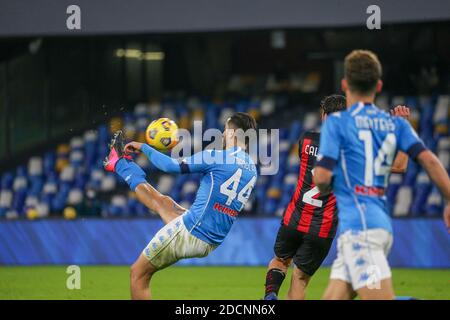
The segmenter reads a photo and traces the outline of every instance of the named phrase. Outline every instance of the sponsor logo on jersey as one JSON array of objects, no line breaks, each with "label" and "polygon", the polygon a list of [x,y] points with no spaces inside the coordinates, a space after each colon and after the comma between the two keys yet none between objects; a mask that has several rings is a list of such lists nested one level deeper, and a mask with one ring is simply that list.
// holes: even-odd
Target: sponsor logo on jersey
[{"label": "sponsor logo on jersey", "polygon": [[216,202],[213,207],[214,210],[219,212],[222,213],[226,214],[233,217],[237,216],[239,213],[239,212],[228,207],[220,204]]},{"label": "sponsor logo on jersey", "polygon": [[379,197],[384,196],[385,192],[385,189],[383,188],[373,187],[369,187],[360,185],[356,185],[354,190],[356,194],[368,196],[374,196]]}]

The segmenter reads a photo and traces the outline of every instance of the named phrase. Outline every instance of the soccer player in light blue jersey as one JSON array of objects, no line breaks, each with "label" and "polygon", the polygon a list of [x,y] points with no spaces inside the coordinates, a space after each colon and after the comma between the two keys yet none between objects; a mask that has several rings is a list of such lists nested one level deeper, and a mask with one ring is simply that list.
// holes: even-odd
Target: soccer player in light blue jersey
[{"label": "soccer player in light blue jersey", "polygon": [[[204,257],[221,244],[247,201],[255,185],[257,177],[256,166],[246,151],[245,132],[256,129],[256,121],[247,113],[236,113],[227,120],[223,134],[223,150],[206,150],[179,161],[163,154],[146,144],[131,142],[124,146],[122,132],[116,134],[111,145],[111,151],[104,164],[106,170],[115,172],[125,180],[141,202],[154,212],[158,213],[166,224],[152,239],[131,268],[131,299],[151,299],[149,282],[154,273],[185,258]],[[143,152],[159,170],[169,173],[202,173],[202,179],[194,202],[190,209],[183,208],[169,197],[161,194],[146,181],[144,171],[128,157],[130,152]]]},{"label": "soccer player in light blue jersey", "polygon": [[345,58],[345,77],[341,83],[347,99],[347,110],[335,113],[329,116],[322,127],[319,153],[315,169],[314,182],[321,191],[326,190],[331,183],[337,200],[339,224],[338,251],[337,257],[332,266],[329,285],[324,294],[324,299],[351,299],[357,294],[362,299],[394,299],[395,295],[391,279],[391,272],[387,259],[392,242],[392,228],[385,193],[394,158],[399,151],[407,153],[409,157],[422,165],[441,192],[446,203],[444,214],[445,223],[450,227],[450,180],[446,171],[436,156],[426,148],[409,123],[405,119],[391,115],[379,109],[374,103],[376,93],[381,91],[382,85],[381,77],[382,71],[381,65],[376,55],[370,51],[355,50]]}]

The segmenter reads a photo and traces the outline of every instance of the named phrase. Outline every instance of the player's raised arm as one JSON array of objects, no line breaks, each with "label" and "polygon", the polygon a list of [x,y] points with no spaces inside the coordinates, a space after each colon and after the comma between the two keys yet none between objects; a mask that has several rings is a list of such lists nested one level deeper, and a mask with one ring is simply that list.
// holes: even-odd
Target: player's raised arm
[{"label": "player's raised arm", "polygon": [[447,172],[438,158],[432,152],[428,150],[423,150],[425,151],[418,153],[417,160],[425,170],[428,174],[430,178],[438,188],[442,195],[446,204],[444,212],[444,220],[446,224],[447,228],[450,228],[450,180]]},{"label": "player's raised arm", "polygon": [[[397,155],[391,168],[391,172],[394,173],[405,173],[407,169],[408,163],[408,155],[401,151],[400,150],[397,154]],[[399,105],[390,111],[390,112],[392,116],[398,116],[403,118],[407,120],[409,120],[410,114],[410,109],[406,106]]]},{"label": "player's raised arm", "polygon": [[183,159],[180,164],[182,174],[183,173],[200,173],[205,172],[209,167],[210,169],[210,164],[214,164],[214,157],[216,154],[216,150],[203,150],[205,151],[198,152],[191,156]]},{"label": "player's raised arm", "polygon": [[321,193],[327,191],[332,179],[333,174],[333,170],[339,158],[339,152],[341,145],[341,137],[339,129],[339,122],[341,114],[339,112],[331,115],[326,119],[322,127],[321,133],[319,153],[314,171],[313,182],[319,189]]},{"label": "player's raised arm", "polygon": [[180,163],[176,160],[160,152],[146,144],[137,142],[129,142],[125,147],[125,153],[131,153],[140,151],[144,153],[150,161],[153,164],[160,170],[169,173],[180,173],[181,171]]}]

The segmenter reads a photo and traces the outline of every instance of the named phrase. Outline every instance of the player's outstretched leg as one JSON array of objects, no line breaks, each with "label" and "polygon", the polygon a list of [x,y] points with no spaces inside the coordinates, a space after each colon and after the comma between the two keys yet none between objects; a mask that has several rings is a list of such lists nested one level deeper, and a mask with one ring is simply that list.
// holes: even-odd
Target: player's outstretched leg
[{"label": "player's outstretched leg", "polygon": [[151,278],[157,270],[145,256],[141,254],[134,264],[131,266],[130,275],[130,285],[131,299],[136,300],[147,300],[151,299],[150,284]]},{"label": "player's outstretched leg", "polygon": [[136,192],[138,200],[151,210],[159,215],[165,224],[166,224],[186,211],[186,209],[177,204],[173,199],[168,196],[164,195],[159,192],[148,183],[145,178],[145,173],[137,164],[133,162],[131,157],[123,153],[124,145],[123,131],[117,131],[114,135],[110,145],[110,152],[104,162],[104,166],[105,170],[116,173],[124,179],[130,187],[131,190]]},{"label": "player's outstretched leg", "polygon": [[188,210],[181,206],[170,197],[162,194],[150,185],[150,184],[146,182],[138,185],[135,190],[138,200],[151,210],[158,213],[158,214],[162,219],[165,225]]},{"label": "player's outstretched leg", "polygon": [[274,257],[269,264],[267,273],[266,274],[265,293],[264,300],[278,300],[278,293],[286,274],[287,270],[291,263],[292,259],[283,259],[276,257]]},{"label": "player's outstretched leg", "polygon": [[382,279],[380,282],[379,288],[371,288],[366,286],[357,290],[357,292],[361,300],[392,300],[396,299],[393,287],[391,277],[386,279]]},{"label": "player's outstretched leg", "polygon": [[392,242],[392,236],[386,231],[381,229],[379,230],[369,230],[364,233],[356,233],[348,232],[340,236],[337,245],[337,257],[333,263],[331,270],[330,281],[322,299],[352,299],[356,294],[363,300],[391,300],[395,298],[391,277],[391,272],[387,258]]},{"label": "player's outstretched leg", "polygon": [[193,236],[186,227],[183,220],[183,216],[179,216],[167,224],[156,233],[152,239],[144,249],[138,259],[133,265],[131,269],[130,284],[132,299],[147,299],[151,298],[150,291],[150,285],[151,279],[154,273],[170,266],[182,259],[191,258],[199,258],[207,256],[216,246],[207,243]]},{"label": "player's outstretched leg", "polygon": [[306,288],[309,282],[311,277],[299,269],[298,267],[294,266],[294,268],[292,276],[291,283],[287,296],[287,300],[304,300],[305,298],[305,294]]},{"label": "player's outstretched leg", "polygon": [[330,280],[326,289],[322,297],[322,300],[351,300],[355,298],[356,297],[356,293],[354,292],[351,284],[345,281],[337,279],[330,279]]}]

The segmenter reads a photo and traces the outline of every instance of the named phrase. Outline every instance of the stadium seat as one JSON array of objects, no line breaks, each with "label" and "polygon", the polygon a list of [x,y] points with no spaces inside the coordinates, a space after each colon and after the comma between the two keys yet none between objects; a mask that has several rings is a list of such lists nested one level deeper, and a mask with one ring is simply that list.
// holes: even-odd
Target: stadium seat
[{"label": "stadium seat", "polygon": [[380,94],[382,95],[378,95],[376,98],[375,104],[380,108],[384,110],[388,110],[390,109],[389,102],[389,96],[386,94]]},{"label": "stadium seat", "polygon": [[396,217],[400,217],[407,216],[409,212],[411,204],[413,197],[413,191],[411,187],[406,185],[401,187],[400,188],[397,194],[393,215]]},{"label": "stadium seat", "polygon": [[172,176],[165,174],[159,178],[157,186],[157,190],[163,194],[168,194],[172,188],[174,184],[175,180]]},{"label": "stadium seat", "polygon": [[318,127],[319,123],[319,117],[318,113],[314,112],[308,112],[305,116],[303,123],[303,127],[305,131],[308,130],[316,129]]},{"label": "stadium seat", "polygon": [[114,216],[122,216],[128,213],[126,209],[127,205],[127,198],[123,195],[114,195],[111,199],[111,204],[109,207],[108,211],[109,215]]},{"label": "stadium seat", "polygon": [[7,172],[2,175],[1,180],[0,188],[1,190],[10,189],[12,188],[14,180],[14,174],[11,172]]},{"label": "stadium seat", "polygon": [[402,183],[403,178],[401,174],[395,174],[395,173],[390,175],[388,187],[386,191],[386,194],[391,214],[393,212],[393,208],[398,191],[399,190]]},{"label": "stadium seat", "polygon": [[449,116],[450,100],[450,96],[448,95],[440,95],[437,100],[435,111],[433,117],[433,122],[435,127],[435,131],[440,134],[448,134],[448,122]]},{"label": "stadium seat", "polygon": [[268,116],[272,114],[275,110],[275,101],[273,97],[267,97],[262,100],[260,109],[263,116]]},{"label": "stadium seat", "polygon": [[403,96],[397,95],[399,96],[393,96],[391,100],[391,105],[390,103],[389,109],[394,107],[398,105],[405,105],[406,101],[405,97]]},{"label": "stadium seat", "polygon": [[420,137],[426,142],[431,138],[433,137],[434,127],[433,128],[433,123],[434,105],[430,103],[432,102],[426,102],[428,103],[421,104],[421,113],[419,126],[420,128]]},{"label": "stadium seat", "polygon": [[302,131],[302,126],[300,122],[301,121],[294,120],[296,121],[293,121],[290,127],[290,130],[289,141],[292,145],[292,143],[296,143],[298,140]]},{"label": "stadium seat", "polygon": [[417,108],[419,104],[419,102],[416,96],[407,96],[405,100],[405,104],[409,107],[413,109],[413,110]]},{"label": "stadium seat", "polygon": [[53,152],[47,152],[44,156],[43,164],[44,172],[45,174],[49,174],[49,173],[54,171],[55,170],[56,160],[56,154]]},{"label": "stadium seat", "polygon": [[421,171],[417,176],[415,185],[414,190],[414,198],[411,205],[410,211],[412,216],[422,216],[425,211],[425,205],[432,186],[429,177],[425,171]]},{"label": "stadium seat", "polygon": [[439,150],[437,154],[437,155],[439,159],[442,163],[444,167],[447,171],[450,170],[450,150]]},{"label": "stadium seat", "polygon": [[32,157],[28,162],[28,172],[30,176],[41,176],[43,173],[43,162],[41,157]]},{"label": "stadium seat", "polygon": [[6,214],[8,210],[12,207],[13,201],[13,191],[4,189],[0,191],[0,217],[6,217]]},{"label": "stadium seat", "polygon": [[115,190],[116,184],[116,177],[111,174],[107,174],[101,179],[100,190],[105,193]]},{"label": "stadium seat", "polygon": [[436,187],[433,187],[433,188],[428,197],[426,203],[426,215],[432,217],[439,217],[442,215],[444,203],[442,197],[440,193]]},{"label": "stadium seat", "polygon": [[408,186],[412,186],[415,184],[416,178],[418,171],[418,164],[412,161],[409,161],[406,173],[404,175],[403,180],[403,184]]}]

